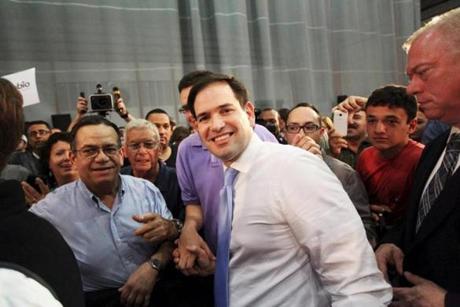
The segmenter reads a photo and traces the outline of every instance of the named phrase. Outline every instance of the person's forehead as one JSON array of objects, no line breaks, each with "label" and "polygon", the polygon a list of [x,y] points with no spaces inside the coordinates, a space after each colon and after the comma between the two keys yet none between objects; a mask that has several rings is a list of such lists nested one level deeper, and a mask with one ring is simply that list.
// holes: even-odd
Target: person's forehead
[{"label": "person's forehead", "polygon": [[297,123],[301,123],[312,122],[316,121],[317,123],[320,119],[319,116],[315,111],[310,108],[306,107],[298,107],[290,112],[288,119],[288,123],[296,122]]},{"label": "person's forehead", "polygon": [[210,109],[222,106],[231,104],[240,106],[239,102],[236,98],[231,88],[227,83],[221,82],[215,82],[208,85],[204,88],[196,95],[194,108],[197,114]]},{"label": "person's forehead", "polygon": [[102,125],[90,125],[82,127],[78,130],[75,136],[75,139],[78,143],[92,145],[105,144],[107,143],[116,144],[118,140],[118,136],[116,131],[111,127],[106,125],[100,124]]},{"label": "person's forehead", "polygon": [[148,139],[153,139],[154,137],[154,133],[151,129],[147,128],[131,128],[133,129],[129,129],[126,134],[126,139],[129,140]]},{"label": "person's forehead", "polygon": [[407,117],[406,111],[404,108],[400,107],[379,106],[369,106],[366,111],[367,111],[367,115],[368,117],[373,116],[385,117],[390,116],[403,117]]},{"label": "person's forehead", "polygon": [[180,95],[179,93],[181,102],[182,105],[186,105],[187,103],[188,96],[192,87],[193,86],[188,86],[190,87],[187,87],[181,90]]},{"label": "person's forehead", "polygon": [[149,115],[148,120],[153,123],[165,124],[169,124],[170,123],[169,116],[163,113],[153,113]]},{"label": "person's forehead", "polygon": [[44,124],[33,124],[28,127],[28,131],[47,130],[48,130],[48,127]]},{"label": "person's forehead", "polygon": [[277,116],[277,112],[274,110],[266,110],[261,112],[261,117],[268,118],[276,118]]}]

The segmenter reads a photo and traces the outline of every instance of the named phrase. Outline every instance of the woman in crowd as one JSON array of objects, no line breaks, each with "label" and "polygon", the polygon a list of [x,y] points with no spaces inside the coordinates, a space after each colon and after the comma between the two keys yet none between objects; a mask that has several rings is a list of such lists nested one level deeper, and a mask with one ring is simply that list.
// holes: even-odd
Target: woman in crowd
[{"label": "woman in crowd", "polygon": [[44,168],[48,170],[48,176],[44,179],[37,177],[32,181],[26,182],[22,181],[22,186],[25,194],[26,202],[30,205],[45,197],[48,192],[60,186],[78,179],[79,178],[78,173],[71,159],[71,139],[69,134],[65,133],[54,133],[49,138],[41,153],[41,160],[44,166]]}]

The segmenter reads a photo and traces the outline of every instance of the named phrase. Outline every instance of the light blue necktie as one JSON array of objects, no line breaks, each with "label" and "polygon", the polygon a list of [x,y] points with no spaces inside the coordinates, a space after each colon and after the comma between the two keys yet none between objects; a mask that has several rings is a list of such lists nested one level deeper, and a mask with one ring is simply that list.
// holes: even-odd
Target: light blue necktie
[{"label": "light blue necktie", "polygon": [[229,266],[229,255],[231,231],[233,212],[233,207],[234,189],[233,184],[238,171],[228,167],[224,175],[224,186],[220,192],[220,200],[218,212],[218,223],[217,227],[218,231],[218,242],[216,262],[216,269],[214,279],[214,287],[215,307],[229,307],[229,276],[228,272]]},{"label": "light blue necktie", "polygon": [[421,197],[417,219],[416,228],[417,233],[424,219],[431,209],[442,190],[445,184],[452,174],[455,169],[460,153],[460,133],[456,133],[451,135],[450,139],[446,147],[446,151],[441,165],[433,177],[427,188]]}]

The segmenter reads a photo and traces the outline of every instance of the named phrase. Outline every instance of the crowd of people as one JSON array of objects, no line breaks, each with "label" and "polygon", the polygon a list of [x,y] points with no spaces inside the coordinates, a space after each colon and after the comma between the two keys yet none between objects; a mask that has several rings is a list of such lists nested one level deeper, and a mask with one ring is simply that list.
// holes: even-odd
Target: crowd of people
[{"label": "crowd of people", "polygon": [[153,108],[142,120],[130,114],[121,97],[117,96],[114,109],[127,124],[122,130],[103,116],[88,114],[88,101],[78,96],[75,116],[67,131],[54,131],[46,121],[39,120],[23,123],[22,96],[8,80],[0,80],[0,286],[11,280],[22,284],[16,290],[0,291],[0,302],[25,306],[33,299],[41,306],[318,306],[460,306],[460,210],[458,196],[460,140],[460,43],[460,8],[436,17],[406,40],[408,85],[385,85],[373,90],[369,97],[349,96],[333,108],[347,114],[347,135],[339,134],[329,116],[321,114],[313,103],[298,102],[290,109],[256,109],[244,84],[233,76],[204,70],[184,74],[178,85],[180,109],[190,127],[178,127],[165,110]]}]

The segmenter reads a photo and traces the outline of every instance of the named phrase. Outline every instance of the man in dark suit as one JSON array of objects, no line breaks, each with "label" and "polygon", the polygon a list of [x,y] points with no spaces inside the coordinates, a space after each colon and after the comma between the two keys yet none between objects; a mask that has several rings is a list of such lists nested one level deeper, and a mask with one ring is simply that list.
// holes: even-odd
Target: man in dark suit
[{"label": "man in dark suit", "polygon": [[395,306],[460,306],[460,171],[458,171],[460,148],[460,138],[454,134],[460,133],[460,32],[460,9],[455,9],[433,20],[410,37],[404,45],[408,54],[407,73],[410,79],[407,89],[408,93],[417,97],[421,109],[429,120],[439,120],[451,126],[451,130],[440,136],[427,146],[420,160],[409,202],[409,206],[405,221],[400,227],[386,237],[383,244],[376,250],[376,257],[380,269],[387,275],[389,266],[394,266],[402,279],[399,287],[394,288]]}]

